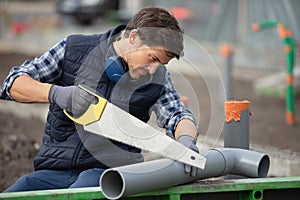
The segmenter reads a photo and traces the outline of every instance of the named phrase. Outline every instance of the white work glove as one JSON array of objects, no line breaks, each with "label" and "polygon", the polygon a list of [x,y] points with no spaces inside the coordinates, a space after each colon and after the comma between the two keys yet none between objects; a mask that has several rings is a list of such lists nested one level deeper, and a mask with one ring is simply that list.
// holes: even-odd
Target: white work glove
[{"label": "white work glove", "polygon": [[[199,150],[197,146],[196,147],[196,142],[194,138],[191,136],[186,135],[182,135],[176,140],[180,143],[192,150],[198,153],[199,153]],[[189,173],[191,177],[192,176],[196,176],[197,174],[197,168],[187,164],[185,164],[185,173]]]},{"label": "white work glove", "polygon": [[64,87],[55,85],[52,85],[51,89],[50,89],[48,98],[50,103],[56,103],[60,108],[65,110],[73,114],[73,117],[79,117],[88,109],[89,105],[93,102],[94,98],[95,97],[77,86],[68,86]]}]

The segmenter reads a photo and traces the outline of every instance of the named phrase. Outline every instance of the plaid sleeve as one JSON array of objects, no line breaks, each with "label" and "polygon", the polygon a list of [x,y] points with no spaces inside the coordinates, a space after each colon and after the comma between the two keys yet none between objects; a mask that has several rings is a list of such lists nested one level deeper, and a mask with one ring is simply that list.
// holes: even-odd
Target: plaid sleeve
[{"label": "plaid sleeve", "polygon": [[198,133],[199,135],[199,130],[198,123],[195,119],[192,113],[185,107],[178,94],[171,79],[169,72],[166,73],[166,77],[167,83],[166,81],[165,89],[162,95],[158,100],[154,106],[152,108],[155,113],[157,117],[157,125],[162,128],[166,128],[166,134],[171,137],[174,138],[174,134],[177,124],[183,119],[189,119],[194,122],[195,126],[197,127]]},{"label": "plaid sleeve", "polygon": [[32,60],[33,61],[26,60],[22,65],[18,66],[14,66],[10,71],[3,83],[0,92],[0,99],[14,100],[10,95],[9,91],[15,79],[20,76],[25,75],[29,76],[38,81],[42,82],[53,83],[58,80],[61,73],[61,68],[65,50],[66,41],[64,39],[55,45],[48,51]]}]

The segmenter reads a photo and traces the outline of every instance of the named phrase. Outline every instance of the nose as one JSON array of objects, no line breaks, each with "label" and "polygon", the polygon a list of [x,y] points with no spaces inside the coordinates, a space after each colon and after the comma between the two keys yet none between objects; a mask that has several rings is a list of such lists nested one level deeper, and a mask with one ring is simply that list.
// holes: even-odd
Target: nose
[{"label": "nose", "polygon": [[161,64],[157,62],[153,63],[152,63],[147,66],[148,70],[148,71],[150,74],[154,74],[158,68],[159,68]]}]

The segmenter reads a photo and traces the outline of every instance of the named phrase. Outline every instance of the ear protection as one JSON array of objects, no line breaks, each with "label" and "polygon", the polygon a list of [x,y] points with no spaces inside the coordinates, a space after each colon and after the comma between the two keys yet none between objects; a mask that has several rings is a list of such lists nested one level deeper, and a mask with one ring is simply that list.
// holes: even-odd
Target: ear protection
[{"label": "ear protection", "polygon": [[151,83],[153,78],[153,77],[152,73],[139,80],[131,80],[131,79],[128,73],[126,77],[126,72],[128,72],[128,65],[124,59],[122,57],[118,56],[110,56],[105,62],[105,70],[106,74],[111,81],[115,83],[119,82],[120,80],[120,84],[126,83],[131,85],[134,90],[141,89],[145,87]]},{"label": "ear protection", "polygon": [[116,83],[117,82],[118,82],[121,77],[128,71],[128,65],[124,59],[122,57],[118,56],[112,56],[108,58],[107,59],[105,62],[105,71],[110,80]]}]

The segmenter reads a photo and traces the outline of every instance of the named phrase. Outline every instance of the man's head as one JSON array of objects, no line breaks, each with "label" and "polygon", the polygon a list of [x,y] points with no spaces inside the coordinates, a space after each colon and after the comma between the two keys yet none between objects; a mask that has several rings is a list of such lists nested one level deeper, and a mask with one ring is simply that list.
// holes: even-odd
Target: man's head
[{"label": "man's head", "polygon": [[166,10],[161,8],[155,7],[147,7],[140,10],[129,22],[126,27],[124,36],[127,38],[132,30],[136,30],[142,43],[142,44],[146,45],[150,47],[161,47],[165,49],[167,54],[171,57],[175,57],[179,60],[179,57],[183,55],[183,29],[179,26],[178,22],[172,14]]},{"label": "man's head", "polygon": [[163,64],[167,64],[171,59],[175,58],[179,59],[179,57],[183,55],[183,31],[180,27],[177,21],[172,14],[162,8],[152,7],[147,7],[140,10],[128,23],[124,31],[123,39],[114,43],[114,47],[118,55],[122,57],[127,63],[131,77],[136,79],[147,74],[154,74],[157,68]]}]

